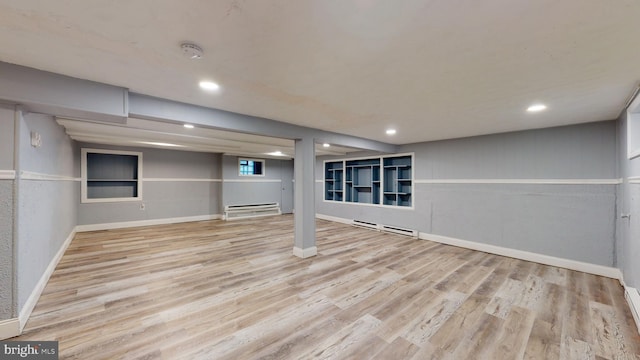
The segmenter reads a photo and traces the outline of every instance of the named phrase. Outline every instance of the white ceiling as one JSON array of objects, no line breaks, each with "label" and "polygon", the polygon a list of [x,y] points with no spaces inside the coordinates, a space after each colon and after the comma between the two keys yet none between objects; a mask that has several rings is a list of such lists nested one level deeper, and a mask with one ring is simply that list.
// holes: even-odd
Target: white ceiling
[{"label": "white ceiling", "polygon": [[[398,144],[612,119],[617,117],[640,78],[640,0],[401,0],[275,0],[253,1],[231,0],[138,0],[122,1],[100,0],[0,0],[0,60],[81,78],[126,87],[135,92]],[[205,59],[189,60],[182,56],[179,44],[190,40],[205,48]],[[223,88],[216,94],[202,92],[196,84],[203,79],[216,80]],[[526,107],[535,101],[547,104],[548,110],[538,114],[525,113]],[[399,133],[391,138],[383,133],[387,127],[396,127]]]}]

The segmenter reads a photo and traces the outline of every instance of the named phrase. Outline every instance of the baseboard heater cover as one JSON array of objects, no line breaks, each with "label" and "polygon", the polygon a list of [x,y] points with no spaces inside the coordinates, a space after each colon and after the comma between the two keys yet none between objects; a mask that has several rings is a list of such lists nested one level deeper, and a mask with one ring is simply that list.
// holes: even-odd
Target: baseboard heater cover
[{"label": "baseboard heater cover", "polygon": [[354,219],[351,224],[355,226],[364,227],[377,230],[378,228],[378,224]]},{"label": "baseboard heater cover", "polygon": [[281,215],[281,210],[278,202],[274,203],[249,204],[233,205],[226,205],[225,207],[223,216],[224,220],[230,220],[250,218],[266,216]]},{"label": "baseboard heater cover", "polygon": [[418,231],[414,230],[397,227],[385,225],[382,225],[381,230],[384,231],[397,234],[404,235],[416,238],[418,237]]},{"label": "baseboard heater cover", "polygon": [[408,236],[416,238],[418,237],[418,231],[389,225],[379,224],[374,223],[360,220],[353,219],[351,223],[352,225],[382,231]]}]

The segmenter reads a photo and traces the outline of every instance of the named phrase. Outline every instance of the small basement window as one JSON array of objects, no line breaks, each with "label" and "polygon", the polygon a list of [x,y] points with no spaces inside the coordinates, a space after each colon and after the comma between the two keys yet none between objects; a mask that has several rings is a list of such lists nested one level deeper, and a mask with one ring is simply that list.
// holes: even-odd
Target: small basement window
[{"label": "small basement window", "polygon": [[246,159],[240,158],[239,161],[239,176],[264,176],[265,160],[250,159]]},{"label": "small basement window", "polygon": [[81,199],[82,203],[101,202],[136,201],[142,199],[142,152],[136,152],[94,149],[82,149],[81,156],[81,175],[82,179],[81,188]]}]

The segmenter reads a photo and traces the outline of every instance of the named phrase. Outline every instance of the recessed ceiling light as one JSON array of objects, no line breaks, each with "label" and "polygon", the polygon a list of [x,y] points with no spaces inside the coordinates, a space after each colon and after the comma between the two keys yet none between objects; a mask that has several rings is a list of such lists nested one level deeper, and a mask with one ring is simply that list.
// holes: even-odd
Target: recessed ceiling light
[{"label": "recessed ceiling light", "polygon": [[547,109],[547,106],[543,104],[536,104],[532,105],[527,108],[527,112],[538,112]]},{"label": "recessed ceiling light", "polygon": [[179,145],[170,143],[156,142],[148,142],[140,141],[139,143],[151,145],[161,146],[168,147],[184,147],[183,145]]},{"label": "recessed ceiling light", "polygon": [[396,134],[396,130],[394,129],[388,129],[387,131],[386,129],[386,134],[389,135],[394,135]]},{"label": "recessed ceiling light", "polygon": [[218,90],[220,88],[218,84],[214,82],[208,81],[201,81],[199,84],[200,87],[205,90],[212,91]]},{"label": "recessed ceiling light", "polygon": [[324,142],[323,147],[327,148],[331,146],[329,145],[331,144],[325,143]]},{"label": "recessed ceiling light", "polygon": [[183,126],[188,129],[193,129],[194,127],[194,125],[190,124],[184,124]]},{"label": "recessed ceiling light", "polygon": [[277,156],[287,156],[280,151],[273,151],[275,152],[266,153],[266,155]]}]

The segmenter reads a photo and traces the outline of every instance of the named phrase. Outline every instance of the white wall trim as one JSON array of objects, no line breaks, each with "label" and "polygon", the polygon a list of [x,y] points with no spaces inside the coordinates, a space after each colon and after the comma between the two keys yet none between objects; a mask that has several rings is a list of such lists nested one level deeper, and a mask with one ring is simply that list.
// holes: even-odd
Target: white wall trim
[{"label": "white wall trim", "polygon": [[336,222],[345,224],[350,225],[352,224],[352,221],[343,218],[326,215],[322,214],[317,214],[316,212],[316,218],[324,220]]},{"label": "white wall trim", "polygon": [[19,329],[21,333],[23,330],[44,289],[56,267],[67,249],[71,242],[74,238],[77,231],[76,226],[71,232],[66,239],[47,267],[22,308],[19,315],[19,321],[20,325]]},{"label": "white wall trim", "polygon": [[13,170],[0,170],[0,180],[11,180],[15,179],[16,175],[16,172]]},{"label": "white wall trim", "polygon": [[97,224],[80,225],[76,226],[76,232],[82,232],[104,230],[133,227],[156,225],[177,223],[186,222],[202,221],[218,219],[222,219],[222,214],[213,214],[211,215],[205,215],[185,217],[167,218],[133,221]]},{"label": "white wall trim", "polygon": [[627,179],[629,183],[637,184],[640,183],[640,176],[634,176],[632,177],[628,177]]},{"label": "white wall trim", "polygon": [[51,181],[81,181],[81,178],[72,177],[60,175],[48,174],[41,173],[29,171],[20,171],[20,179],[27,180]]},{"label": "white wall trim", "polygon": [[222,179],[217,179],[195,178],[144,178],[141,180],[149,182],[222,182]]},{"label": "white wall trim", "polygon": [[21,332],[20,327],[20,322],[18,318],[13,318],[9,319],[0,321],[0,340],[2,340],[14,337],[20,335]]},{"label": "white wall trim", "polygon": [[540,184],[545,185],[616,185],[621,183],[621,179],[416,179],[414,182],[418,184],[527,184],[536,185]]},{"label": "white wall trim", "polygon": [[227,183],[235,182],[244,183],[279,183],[283,180],[279,179],[223,179],[222,182]]},{"label": "white wall trim", "polygon": [[618,268],[610,267],[546,255],[520,250],[498,246],[449,237],[421,232],[419,236],[420,239],[432,241],[444,244],[456,246],[465,248],[518,259],[564,268],[616,279],[621,279],[621,273]]},{"label": "white wall trim", "polygon": [[296,256],[304,259],[305,258],[312,257],[317,255],[317,247],[312,247],[303,249],[296,247],[293,248],[293,254]]},{"label": "white wall trim", "polygon": [[632,313],[635,322],[639,333],[640,333],[640,295],[637,289],[630,287],[625,286],[625,297]]}]

